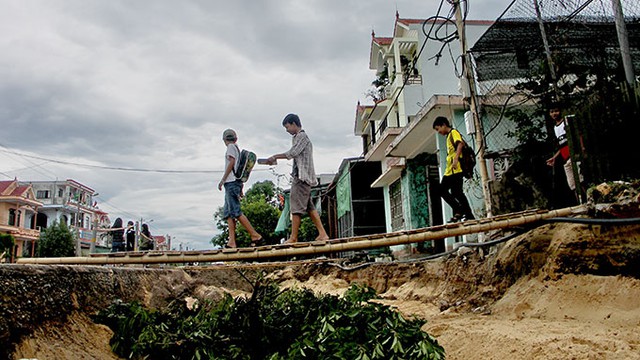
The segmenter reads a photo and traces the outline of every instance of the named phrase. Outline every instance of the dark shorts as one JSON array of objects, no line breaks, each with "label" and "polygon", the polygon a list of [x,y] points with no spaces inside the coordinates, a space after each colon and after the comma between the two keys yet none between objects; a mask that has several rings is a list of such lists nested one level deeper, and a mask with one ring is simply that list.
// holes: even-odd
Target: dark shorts
[{"label": "dark shorts", "polygon": [[301,181],[297,178],[293,177],[293,182],[291,187],[290,200],[290,210],[291,214],[301,215],[306,214],[310,212],[315,209],[315,208],[311,199],[311,185]]},{"label": "dark shorts", "polygon": [[236,181],[224,183],[225,193],[225,201],[223,209],[223,218],[226,219],[230,217],[236,219],[242,215],[240,204],[240,197],[242,192],[243,184],[241,181],[236,180]]},{"label": "dark shorts", "polygon": [[111,252],[122,252],[127,251],[125,247],[125,242],[123,241],[113,241],[112,243],[112,247]]}]

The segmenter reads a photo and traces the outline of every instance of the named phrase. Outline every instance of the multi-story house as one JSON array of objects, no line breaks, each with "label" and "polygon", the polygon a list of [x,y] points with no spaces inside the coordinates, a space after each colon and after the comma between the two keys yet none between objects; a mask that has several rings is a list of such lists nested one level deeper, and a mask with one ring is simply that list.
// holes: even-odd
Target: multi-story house
[{"label": "multi-story house", "polygon": [[12,259],[19,256],[33,256],[35,252],[35,246],[40,234],[36,226],[36,220],[39,209],[42,207],[42,203],[36,200],[34,192],[30,185],[22,185],[16,180],[9,181],[0,181],[0,233],[8,234],[14,237],[15,243],[10,256]]},{"label": "multi-story house", "polygon": [[93,230],[101,223],[108,226],[108,218],[107,214],[97,208],[93,198],[97,193],[89,187],[71,179],[61,181],[34,181],[22,184],[31,184],[37,200],[43,204],[37,215],[36,226],[42,229],[46,228],[55,222],[64,223],[79,237],[83,248],[89,248],[95,234]]},{"label": "multi-story house", "polygon": [[[456,40],[448,44],[433,40],[435,32],[429,39],[425,34],[433,24],[439,37],[456,32],[454,23],[435,20],[402,19],[396,14],[393,37],[377,37],[372,33],[370,57],[370,70],[376,70],[378,91],[373,94],[374,104],[365,106],[358,103],[355,122],[355,134],[362,137],[365,161],[381,161],[383,173],[369,186],[383,188],[387,231],[405,230],[440,224],[451,216],[450,210],[439,197],[437,187],[446,163],[446,140],[437,134],[432,127],[433,120],[438,116],[446,116],[456,128],[460,129],[468,143],[472,144],[473,127],[465,114],[469,109],[461,90],[460,45]],[[492,22],[465,20],[467,40],[469,47],[488,29]],[[481,216],[483,201],[481,187],[477,183],[475,189],[467,189],[472,207]],[[450,239],[447,244],[440,242],[433,244],[437,251],[451,246],[454,240]]]}]

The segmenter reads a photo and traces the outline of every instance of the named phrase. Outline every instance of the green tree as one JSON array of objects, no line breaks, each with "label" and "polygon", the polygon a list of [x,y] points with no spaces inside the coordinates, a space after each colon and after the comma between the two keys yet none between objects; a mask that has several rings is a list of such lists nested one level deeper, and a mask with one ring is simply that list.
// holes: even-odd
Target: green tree
[{"label": "green tree", "polygon": [[[280,191],[273,182],[268,180],[253,184],[251,188],[247,190],[244,197],[241,201],[241,209],[244,215],[248,218],[255,230],[263,236],[267,243],[275,243],[278,238],[274,232],[276,226],[281,213],[277,199],[277,195]],[[229,233],[228,227],[226,219],[222,218],[223,212],[223,208],[219,207],[214,216],[216,227],[221,232],[210,240],[213,245],[224,246],[227,241]],[[236,238],[237,244],[242,247],[249,246],[251,239],[245,228],[238,222]]]},{"label": "green tree", "polygon": [[4,256],[5,257],[10,258],[11,256],[12,250],[15,244],[15,240],[13,236],[9,234],[0,233],[0,262]]},{"label": "green tree", "polygon": [[75,243],[73,234],[70,231],[65,223],[58,223],[56,220],[51,226],[41,231],[36,251],[36,255],[40,257],[67,257],[75,255]]}]

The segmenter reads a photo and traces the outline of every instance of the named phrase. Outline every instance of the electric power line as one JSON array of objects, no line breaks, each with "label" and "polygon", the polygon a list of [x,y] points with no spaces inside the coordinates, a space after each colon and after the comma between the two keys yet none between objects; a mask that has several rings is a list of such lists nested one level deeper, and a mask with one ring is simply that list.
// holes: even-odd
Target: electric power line
[{"label": "electric power line", "polygon": [[[5,146],[0,144],[0,145],[6,149],[0,149],[0,152],[2,152],[28,158],[36,159],[59,164],[75,166],[94,169],[109,170],[135,172],[160,173],[177,174],[195,174],[224,173],[224,170],[183,170],[161,169],[152,169],[140,168],[122,167],[97,165],[77,163],[75,162],[60,160],[47,158],[40,156],[30,155],[10,150]],[[252,171],[266,171],[269,169],[255,169]]]}]

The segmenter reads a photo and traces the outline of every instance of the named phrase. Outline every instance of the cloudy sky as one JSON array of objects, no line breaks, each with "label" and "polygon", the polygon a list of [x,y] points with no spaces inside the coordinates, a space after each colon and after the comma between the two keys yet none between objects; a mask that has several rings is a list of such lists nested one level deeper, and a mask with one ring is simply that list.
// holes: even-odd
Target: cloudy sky
[{"label": "cloudy sky", "polygon": [[[188,248],[206,249],[216,231],[212,215],[223,202],[223,195],[216,187],[222,173],[224,146],[220,139],[222,131],[230,126],[238,131],[240,145],[264,157],[287,150],[291,139],[280,124],[286,113],[297,112],[314,145],[317,173],[335,173],[342,158],[362,155],[361,142],[353,133],[356,102],[371,103],[364,94],[376,74],[368,68],[372,28],[378,36],[392,36],[396,8],[402,18],[426,18],[435,14],[439,3],[435,0],[362,1],[356,0],[295,1],[291,0],[252,1],[187,0],[183,1],[57,0],[0,0],[0,179],[37,180],[73,179],[98,191],[99,206],[114,218],[150,220],[153,235],[168,234]],[[496,0],[470,0],[470,19],[495,20],[510,2]],[[290,173],[291,164],[285,161],[271,170],[257,166],[249,183],[269,179],[287,189],[288,184],[281,175]],[[116,168],[183,171],[176,173],[127,171],[93,168],[82,165]]]}]

